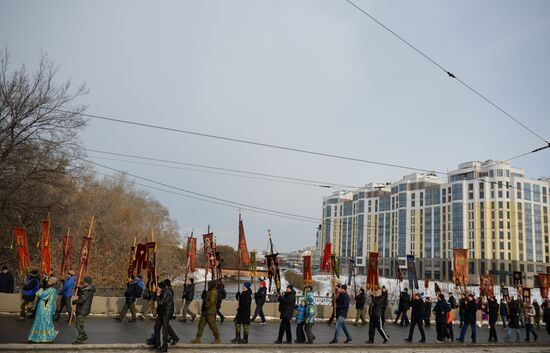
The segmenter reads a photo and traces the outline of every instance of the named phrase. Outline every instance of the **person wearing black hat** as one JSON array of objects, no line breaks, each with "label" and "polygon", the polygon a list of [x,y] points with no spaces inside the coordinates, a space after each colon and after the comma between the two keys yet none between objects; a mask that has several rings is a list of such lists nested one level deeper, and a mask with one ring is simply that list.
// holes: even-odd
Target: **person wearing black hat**
[{"label": "person wearing black hat", "polygon": [[[154,328],[155,338],[155,343],[154,347],[160,352],[167,352],[170,334],[174,332],[169,323],[174,314],[174,296],[170,281],[167,279],[158,284],[159,288],[157,292],[158,301],[157,302],[157,317]],[[161,347],[160,343],[160,332],[162,326],[162,330],[163,342]],[[176,336],[173,340],[173,345],[180,339]]]},{"label": "person wearing black hat", "polygon": [[[237,314],[235,318],[235,338],[230,343],[241,343],[245,344],[248,343],[248,337],[250,321],[251,309],[251,283],[247,282],[243,284],[242,292],[237,292],[237,295],[236,295],[238,302]],[[240,336],[241,330],[241,324],[243,327],[243,337],[242,340]]]},{"label": "person wearing black hat", "polygon": [[40,288],[40,282],[39,277],[38,270],[35,269],[30,272],[24,284],[22,294],[22,302],[20,310],[20,316],[17,320],[23,320],[25,317],[27,312],[33,312],[35,295]]},{"label": "person wearing black hat", "polygon": [[283,295],[279,294],[278,298],[279,304],[280,319],[281,319],[278,336],[276,341],[273,342],[276,344],[281,344],[283,336],[286,332],[286,340],[284,343],[292,344],[291,320],[293,316],[295,305],[296,297],[296,293],[293,288],[291,284],[287,285],[285,293]]},{"label": "person wearing black hat", "polygon": [[8,267],[4,265],[0,274],[0,293],[14,293],[14,279],[13,275],[10,271],[9,273]]},{"label": "person wearing black hat", "polygon": [[84,285],[78,288],[78,298],[71,303],[76,306],[76,329],[78,330],[78,334],[77,338],[72,344],[80,344],[84,341],[88,339],[88,337],[84,329],[84,321],[91,311],[91,307],[95,288],[92,284],[93,281],[91,277],[88,276],[83,279]]}]

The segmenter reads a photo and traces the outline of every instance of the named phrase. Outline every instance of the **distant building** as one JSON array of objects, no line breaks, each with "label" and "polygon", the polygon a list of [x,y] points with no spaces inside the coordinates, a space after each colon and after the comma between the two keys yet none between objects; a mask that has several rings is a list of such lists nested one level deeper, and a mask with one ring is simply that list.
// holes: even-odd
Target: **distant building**
[{"label": "distant building", "polygon": [[[325,242],[331,242],[335,253],[345,262],[345,258],[355,259],[358,273],[365,273],[368,251],[380,252],[380,274],[387,277],[394,276],[396,261],[404,268],[406,255],[411,254],[416,256],[418,278],[430,277],[435,280],[449,280],[452,276],[452,248],[469,248],[469,273],[476,274],[492,271],[498,276],[495,281],[511,283],[511,271],[522,271],[532,276],[539,272],[550,272],[550,260],[548,222],[548,209],[550,205],[550,179],[544,178],[537,180],[525,178],[524,170],[511,167],[509,163],[489,160],[484,162],[475,161],[460,164],[457,169],[448,173],[448,179],[444,180],[434,174],[411,174],[394,183],[370,184],[356,191],[339,191],[324,199],[321,229],[318,233],[316,254],[321,258]],[[474,284],[478,277],[472,276]]]}]

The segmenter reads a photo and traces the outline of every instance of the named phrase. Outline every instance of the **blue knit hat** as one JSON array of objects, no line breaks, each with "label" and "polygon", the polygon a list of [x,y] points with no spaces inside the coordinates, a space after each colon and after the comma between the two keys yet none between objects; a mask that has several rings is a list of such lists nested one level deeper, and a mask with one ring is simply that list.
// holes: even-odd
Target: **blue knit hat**
[{"label": "blue knit hat", "polygon": [[250,290],[251,286],[251,283],[249,282],[245,282],[244,284],[244,288],[245,287]]}]

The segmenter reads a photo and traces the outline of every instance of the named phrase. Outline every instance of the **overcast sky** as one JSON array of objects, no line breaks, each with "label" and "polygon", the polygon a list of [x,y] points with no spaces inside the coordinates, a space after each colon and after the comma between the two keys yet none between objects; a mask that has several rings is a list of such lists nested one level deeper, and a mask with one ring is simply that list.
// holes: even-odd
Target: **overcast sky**
[{"label": "overcast sky", "polygon": [[[455,169],[458,163],[471,160],[506,159],[542,146],[543,142],[473,94],[343,0],[235,1],[0,1],[0,43],[9,47],[12,64],[35,67],[42,50],[59,66],[58,79],[87,84],[91,92],[78,102],[89,105],[88,113],[218,135],[441,171]],[[544,137],[550,140],[550,1],[373,1],[357,0],[357,4]],[[352,185],[398,180],[409,171],[301,154],[91,119],[81,138],[86,148]],[[94,161],[163,183],[225,199],[311,217],[321,217],[322,198],[335,190],[316,187],[134,164],[93,157]],[[153,190],[152,194],[169,209],[184,236],[194,227],[199,234],[210,224],[220,243],[236,245],[238,210]],[[269,228],[280,252],[314,244],[316,224],[270,216],[243,210],[249,248],[266,249]],[[524,168],[528,177],[550,176],[550,150],[516,160],[513,165]],[[98,167],[99,172],[112,173]]]}]

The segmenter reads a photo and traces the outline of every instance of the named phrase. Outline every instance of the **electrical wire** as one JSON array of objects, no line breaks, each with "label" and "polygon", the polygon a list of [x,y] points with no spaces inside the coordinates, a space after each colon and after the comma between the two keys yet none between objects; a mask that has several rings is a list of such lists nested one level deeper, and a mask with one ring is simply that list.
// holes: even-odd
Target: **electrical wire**
[{"label": "electrical wire", "polygon": [[303,218],[304,220],[315,221],[318,223],[321,219],[313,217],[300,215],[286,212],[273,210],[265,208],[242,203],[229,200],[212,196],[202,193],[195,192],[190,190],[174,186],[130,173],[117,169],[95,162],[88,160],[84,158],[78,158],[79,160],[116,172],[123,174],[158,185],[172,189],[173,189],[197,196],[209,199],[234,205],[239,206],[239,208],[245,208],[259,210],[261,211],[275,213],[281,215],[299,218]]},{"label": "electrical wire", "polygon": [[[358,186],[348,185],[330,182],[299,178],[263,173],[227,168],[218,167],[192,163],[169,160],[142,156],[118,153],[100,150],[83,148],[84,151],[109,155],[152,161],[167,163],[171,164],[189,166],[222,171],[226,171],[265,177],[269,177],[267,178],[256,178],[262,180],[278,181],[268,178],[272,178],[291,181],[303,185],[311,185],[326,188],[331,188],[335,186],[346,188],[353,188],[357,189],[361,187]],[[214,174],[238,176],[240,175],[220,173],[211,173]],[[205,171],[181,168],[175,168],[178,169],[189,170],[201,172]]]},{"label": "electrical wire", "polygon": [[380,21],[356,4],[350,0],[344,0],[356,9],[372,20],[377,24],[397,38],[444,72],[450,78],[454,79],[475,94],[508,117],[535,136],[547,144],[546,148],[550,148],[550,142],[531,129],[525,124],[513,116],[491,100],[451,72],[429,56],[408,41],[385,25]]}]

